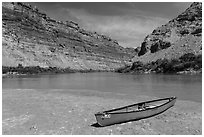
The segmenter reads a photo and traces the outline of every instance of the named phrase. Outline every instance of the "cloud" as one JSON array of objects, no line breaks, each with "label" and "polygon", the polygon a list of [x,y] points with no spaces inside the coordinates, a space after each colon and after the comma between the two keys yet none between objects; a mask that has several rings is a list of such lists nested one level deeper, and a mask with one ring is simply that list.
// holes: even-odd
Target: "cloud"
[{"label": "cloud", "polygon": [[75,2],[66,2],[54,3],[34,3],[41,9],[45,10],[48,15],[58,20],[66,21],[67,20],[71,20],[77,22],[82,27],[86,29],[91,31],[95,31],[98,33],[107,35],[114,39],[118,41],[120,45],[128,47],[136,47],[140,45],[144,38],[156,28],[167,23],[171,19],[176,17],[188,7],[192,3],[180,2]]},{"label": "cloud", "polygon": [[82,27],[88,30],[109,36],[113,39],[117,40],[121,46],[128,47],[139,47],[145,36],[152,32],[154,28],[161,26],[161,25],[166,23],[169,19],[158,17],[150,17],[142,15],[135,15],[131,14],[125,15],[110,15],[112,16],[104,15],[95,15],[90,13],[83,9],[72,9],[68,8],[70,9],[66,9],[69,14],[69,16],[72,16],[77,17],[77,21],[80,25]]}]

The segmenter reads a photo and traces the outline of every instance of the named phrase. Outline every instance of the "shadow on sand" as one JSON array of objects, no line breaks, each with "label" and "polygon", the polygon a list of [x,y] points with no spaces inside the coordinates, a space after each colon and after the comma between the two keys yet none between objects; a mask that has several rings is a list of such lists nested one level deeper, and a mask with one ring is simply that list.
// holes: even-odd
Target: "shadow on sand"
[{"label": "shadow on sand", "polygon": [[99,123],[95,123],[90,126],[98,128],[100,127],[104,127],[98,124]]}]

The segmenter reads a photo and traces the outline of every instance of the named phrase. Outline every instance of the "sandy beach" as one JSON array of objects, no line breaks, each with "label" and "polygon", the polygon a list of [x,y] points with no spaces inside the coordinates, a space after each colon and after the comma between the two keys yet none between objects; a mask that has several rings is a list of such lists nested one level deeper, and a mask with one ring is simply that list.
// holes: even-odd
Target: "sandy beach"
[{"label": "sandy beach", "polygon": [[31,89],[3,89],[2,92],[2,134],[6,135],[11,134],[19,135],[24,134],[24,135],[31,134],[48,134],[71,135],[108,135],[112,134],[117,135],[146,135],[150,134],[173,135],[171,134],[181,135],[185,134],[190,135],[202,135],[202,103],[187,101],[183,101],[178,99],[176,103],[173,107],[161,114],[147,119],[104,127],[95,127],[96,120],[94,114],[100,111],[106,110],[147,100],[155,99],[155,97],[141,96],[137,96],[105,92],[81,90],[75,90],[41,89],[37,90]]}]

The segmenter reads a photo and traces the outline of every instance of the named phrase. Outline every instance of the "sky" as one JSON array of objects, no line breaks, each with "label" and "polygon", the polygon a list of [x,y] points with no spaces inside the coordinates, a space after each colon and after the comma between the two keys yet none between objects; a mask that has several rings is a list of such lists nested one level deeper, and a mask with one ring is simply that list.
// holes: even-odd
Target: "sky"
[{"label": "sky", "polygon": [[65,2],[43,2],[31,3],[30,1],[30,5],[37,6],[40,11],[45,12],[49,16],[57,20],[62,21],[71,20],[78,23],[81,27],[89,31],[90,31],[109,36],[113,39],[118,41],[121,46],[126,47],[132,47],[134,48],[140,46],[145,37],[149,34],[156,28],[166,23],[170,20],[176,17],[181,13],[192,4],[188,2]]}]

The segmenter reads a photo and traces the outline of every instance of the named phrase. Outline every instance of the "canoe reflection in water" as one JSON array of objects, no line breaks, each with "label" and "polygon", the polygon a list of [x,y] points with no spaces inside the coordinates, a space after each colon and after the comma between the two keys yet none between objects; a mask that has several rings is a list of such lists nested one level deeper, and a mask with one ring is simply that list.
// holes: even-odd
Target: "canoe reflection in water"
[{"label": "canoe reflection in water", "polygon": [[135,104],[123,107],[105,111],[96,113],[95,115],[97,122],[100,126],[106,126],[121,123],[137,120],[154,116],[161,113],[165,111],[174,105],[176,101],[176,97],[168,97],[170,98],[165,98],[148,101]]}]

